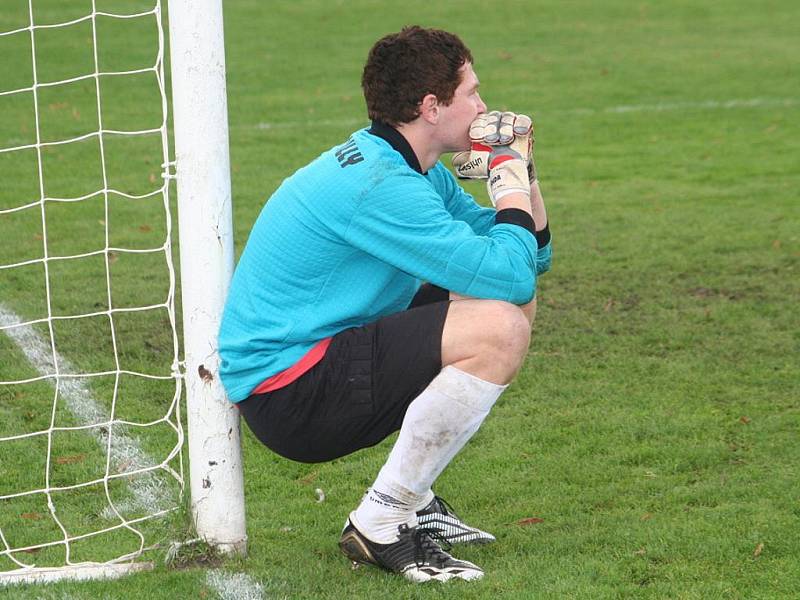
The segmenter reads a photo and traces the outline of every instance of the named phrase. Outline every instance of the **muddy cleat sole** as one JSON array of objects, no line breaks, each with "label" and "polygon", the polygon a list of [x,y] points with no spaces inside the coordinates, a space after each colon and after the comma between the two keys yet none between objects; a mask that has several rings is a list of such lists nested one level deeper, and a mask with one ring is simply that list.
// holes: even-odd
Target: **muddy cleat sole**
[{"label": "muddy cleat sole", "polygon": [[436,495],[429,505],[417,512],[419,528],[433,533],[438,539],[442,539],[451,544],[467,543],[474,544],[486,544],[496,541],[495,536],[480,529],[467,525],[455,514],[449,504]]},{"label": "muddy cleat sole", "polygon": [[368,539],[348,520],[339,542],[340,550],[353,562],[354,568],[361,564],[373,565],[388,571],[400,574],[413,582],[446,581],[453,579],[474,580],[480,579],[485,574],[479,567],[469,562],[456,559],[442,549],[428,532],[417,527],[409,528],[406,524],[398,527],[398,541],[388,544],[378,544]]}]

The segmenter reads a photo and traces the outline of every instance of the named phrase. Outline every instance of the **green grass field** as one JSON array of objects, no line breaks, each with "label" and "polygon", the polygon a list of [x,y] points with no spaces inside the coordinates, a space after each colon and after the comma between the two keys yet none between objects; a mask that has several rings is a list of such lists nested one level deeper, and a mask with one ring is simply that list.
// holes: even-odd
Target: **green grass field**
[{"label": "green grass field", "polygon": [[[553,269],[539,284],[539,310],[528,361],[478,434],[442,475],[436,488],[463,517],[498,535],[493,547],[454,549],[455,554],[483,566],[487,575],[480,583],[417,587],[373,569],[352,570],[335,545],[343,522],[381,466],[392,441],[329,464],[302,465],[276,457],[243,431],[249,556],[217,567],[227,573],[244,573],[262,586],[262,598],[796,598],[800,593],[800,267],[800,79],[798,73],[800,6],[787,0],[760,2],[507,2],[503,4],[300,0],[287,3],[234,0],[225,5],[234,216],[237,253],[263,203],[283,178],[367,122],[358,81],[367,50],[377,38],[408,23],[440,27],[459,33],[474,53],[483,97],[490,108],[507,108],[534,115],[539,171],[554,235]],[[204,568],[159,568],[119,581],[0,589],[0,598],[217,598]],[[103,207],[87,203],[49,206],[57,251],[88,251],[102,242]],[[43,100],[42,131],[68,137],[97,126],[93,90],[74,85]],[[162,313],[125,324],[128,364],[156,370],[171,350]],[[48,424],[53,393],[42,383],[37,390],[0,388],[2,431]],[[116,204],[109,218],[119,246],[150,247],[165,229],[158,206]],[[119,256],[113,267],[121,282],[132,272],[137,283],[116,285],[132,303],[160,302],[166,288],[164,266],[147,255]],[[43,158],[58,194],[78,194],[97,185],[90,143]],[[160,172],[151,146],[117,143],[108,162],[111,180],[141,194]],[[157,127],[159,107],[148,104],[153,82],[145,78],[131,86],[110,87],[103,113],[114,122]],[[86,25],[42,37],[43,66],[54,78],[85,70]],[[1,264],[25,260],[41,252],[41,215],[0,215]],[[87,310],[106,301],[96,285],[98,265],[89,263],[54,279],[55,307],[62,311]],[[0,272],[0,301],[31,319],[42,313],[40,266]],[[106,327],[92,322],[62,333],[62,352],[73,364],[102,369],[108,361]],[[39,192],[34,162],[0,155],[0,209]],[[135,27],[102,33],[109,45],[107,60],[129,69],[154,53],[152,31]],[[27,142],[33,123],[22,99],[0,97],[0,147]],[[9,40],[0,37],[0,91],[30,85],[30,56]],[[152,419],[168,392],[130,386],[126,395],[130,419]],[[94,439],[67,439],[58,456],[86,458],[60,464],[62,472],[97,470]],[[40,474],[41,448],[0,448],[0,470]],[[0,333],[0,380],[31,376],[23,357]],[[75,18],[92,3],[41,1],[43,19]],[[141,440],[147,450],[162,451],[167,436],[154,434]],[[149,0],[99,2],[97,7],[151,6]],[[4,8],[0,31],[21,27]],[[0,503],[0,525],[20,515]],[[0,472],[0,496],[11,481]],[[484,201],[481,184],[467,188]],[[100,398],[109,382],[94,382]],[[27,1],[14,2],[26,19]],[[23,518],[34,529],[46,520]],[[43,506],[23,514],[47,513]]]}]

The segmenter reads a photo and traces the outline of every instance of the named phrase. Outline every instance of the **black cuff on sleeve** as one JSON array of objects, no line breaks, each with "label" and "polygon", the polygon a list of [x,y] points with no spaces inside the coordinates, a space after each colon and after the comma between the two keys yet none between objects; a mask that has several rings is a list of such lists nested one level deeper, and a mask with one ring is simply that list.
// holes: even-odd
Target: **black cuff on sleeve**
[{"label": "black cuff on sleeve", "polygon": [[496,214],[495,221],[496,224],[513,224],[524,228],[536,236],[534,221],[530,214],[521,209],[515,208],[509,208],[498,211]]},{"label": "black cuff on sleeve", "polygon": [[549,227],[549,222],[542,230],[535,233],[535,236],[537,240],[537,244],[539,248],[543,248],[545,246],[550,242],[551,238]]}]

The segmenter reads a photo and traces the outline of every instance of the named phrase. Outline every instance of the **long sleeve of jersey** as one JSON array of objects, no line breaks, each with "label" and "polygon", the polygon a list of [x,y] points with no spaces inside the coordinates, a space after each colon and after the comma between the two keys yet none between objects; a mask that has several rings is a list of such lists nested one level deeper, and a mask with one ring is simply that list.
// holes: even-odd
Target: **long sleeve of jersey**
[{"label": "long sleeve of jersey", "polygon": [[471,195],[464,190],[458,183],[455,177],[440,162],[429,172],[428,176],[442,197],[446,209],[454,219],[467,222],[477,235],[487,235],[489,231],[495,224],[496,210],[492,208],[480,206]]},{"label": "long sleeve of jersey", "polygon": [[535,293],[535,272],[537,246],[534,235],[522,227],[512,224],[494,224],[485,235],[477,235],[468,222],[455,220],[445,207],[440,195],[419,176],[390,177],[375,185],[359,204],[345,234],[346,240],[354,246],[411,275],[457,293],[478,298],[500,299],[517,304],[529,303]]},{"label": "long sleeve of jersey", "polygon": [[[447,209],[454,219],[466,222],[478,235],[486,235],[495,224],[496,214],[495,209],[480,206],[475,201],[472,195],[468,194],[458,183],[454,176],[439,162],[436,167],[429,173],[429,177],[434,181],[443,198]],[[546,231],[540,231],[536,233],[537,245],[538,247],[535,260],[536,276],[541,275],[550,270],[552,255],[551,235],[548,227]]]}]

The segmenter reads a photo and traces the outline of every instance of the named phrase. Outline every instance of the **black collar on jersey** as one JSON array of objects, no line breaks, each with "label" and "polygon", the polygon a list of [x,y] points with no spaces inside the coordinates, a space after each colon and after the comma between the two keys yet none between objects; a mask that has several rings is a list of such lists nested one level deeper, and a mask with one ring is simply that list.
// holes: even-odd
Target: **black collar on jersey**
[{"label": "black collar on jersey", "polygon": [[385,140],[397,151],[401,154],[409,166],[418,173],[425,175],[421,168],[419,161],[411,146],[401,133],[391,126],[381,121],[373,120],[371,128],[367,131],[372,134]]}]

